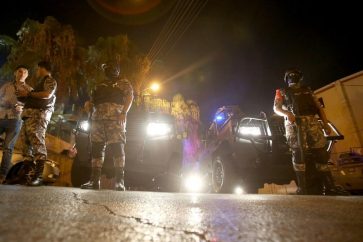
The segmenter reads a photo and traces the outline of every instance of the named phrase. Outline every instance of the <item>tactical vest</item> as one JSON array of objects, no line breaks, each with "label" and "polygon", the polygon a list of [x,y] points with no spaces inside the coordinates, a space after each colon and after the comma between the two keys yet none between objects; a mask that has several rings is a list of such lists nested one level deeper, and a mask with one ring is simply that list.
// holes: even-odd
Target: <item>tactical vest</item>
[{"label": "tactical vest", "polygon": [[120,104],[120,105],[124,104],[124,92],[115,84],[108,84],[104,83],[99,85],[98,85],[94,91],[92,96],[93,98],[93,102],[96,106],[103,103],[113,103]]},{"label": "tactical vest", "polygon": [[[27,109],[25,108],[43,109],[43,110],[51,108],[54,106],[55,100],[56,99],[55,95],[53,95],[48,99],[42,99],[31,97],[27,97],[26,100],[24,108]],[[34,89],[34,92],[41,92],[45,91],[44,86],[46,79],[50,77],[49,76],[45,76],[38,84]]]},{"label": "tactical vest", "polygon": [[283,90],[284,102],[284,104],[288,109],[290,111],[294,114],[298,116],[305,116],[318,114],[318,109],[315,102],[312,91],[308,87],[302,86],[301,87],[293,88],[289,87]]}]

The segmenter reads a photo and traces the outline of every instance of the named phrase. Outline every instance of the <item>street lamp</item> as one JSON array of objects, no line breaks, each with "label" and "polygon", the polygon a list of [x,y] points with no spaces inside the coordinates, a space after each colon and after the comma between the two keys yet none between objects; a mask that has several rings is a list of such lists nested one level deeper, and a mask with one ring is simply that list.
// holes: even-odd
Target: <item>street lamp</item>
[{"label": "street lamp", "polygon": [[151,84],[150,89],[154,92],[158,92],[160,89],[160,84],[155,82]]}]

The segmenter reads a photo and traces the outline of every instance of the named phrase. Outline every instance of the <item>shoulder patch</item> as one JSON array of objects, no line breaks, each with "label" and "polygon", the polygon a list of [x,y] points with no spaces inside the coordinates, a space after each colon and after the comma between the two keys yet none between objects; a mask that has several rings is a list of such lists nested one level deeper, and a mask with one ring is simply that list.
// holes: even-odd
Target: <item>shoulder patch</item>
[{"label": "shoulder patch", "polygon": [[276,90],[275,99],[280,100],[282,100],[282,96],[281,89],[278,89]]}]

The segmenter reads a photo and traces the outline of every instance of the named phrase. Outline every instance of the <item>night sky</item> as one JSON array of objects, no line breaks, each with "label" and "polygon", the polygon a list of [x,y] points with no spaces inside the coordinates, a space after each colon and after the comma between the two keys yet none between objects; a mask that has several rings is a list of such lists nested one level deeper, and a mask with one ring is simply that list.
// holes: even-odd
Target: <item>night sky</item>
[{"label": "night sky", "polygon": [[[348,1],[324,4],[317,1],[278,1],[209,0],[193,23],[185,31],[179,40],[174,42],[172,47],[166,48],[162,51],[155,62],[154,69],[150,78],[157,77],[166,80],[178,73],[184,73],[164,84],[162,95],[168,98],[179,91],[186,99],[195,99],[201,107],[203,121],[211,120],[213,114],[218,106],[238,104],[245,113],[257,114],[261,111],[271,114],[275,89],[283,85],[283,74],[287,68],[295,66],[304,72],[304,82],[315,89],[354,73],[363,70],[363,37],[359,37],[362,27],[362,18],[358,1]],[[87,1],[68,0],[64,1],[47,0],[19,1],[2,1],[0,18],[1,22],[0,34],[14,36],[26,18],[34,19],[42,22],[45,16],[53,16],[62,23],[72,25],[84,45],[92,44],[99,36],[111,36],[119,34],[127,34],[143,53],[148,53],[172,13],[172,7],[169,12],[155,14],[155,20],[147,20],[134,16],[135,23],[129,25],[130,19],[124,21],[122,17],[106,17],[91,7]],[[129,1],[142,2],[147,0],[129,0]],[[181,71],[197,66],[190,71]]]}]

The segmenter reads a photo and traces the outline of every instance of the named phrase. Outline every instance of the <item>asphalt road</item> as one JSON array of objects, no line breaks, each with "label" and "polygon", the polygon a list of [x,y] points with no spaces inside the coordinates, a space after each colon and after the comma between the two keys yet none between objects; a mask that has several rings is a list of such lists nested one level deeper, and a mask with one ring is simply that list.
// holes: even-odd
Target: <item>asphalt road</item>
[{"label": "asphalt road", "polygon": [[363,196],[337,197],[282,195],[237,195],[215,194],[181,194],[130,191],[124,192],[118,192],[109,190],[93,191],[74,188],[50,187],[33,187],[1,185],[0,190],[0,241],[154,241],[310,241],[362,241],[363,235]]}]

